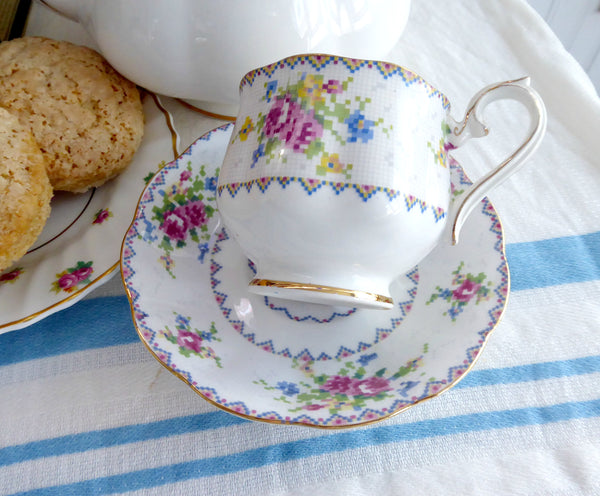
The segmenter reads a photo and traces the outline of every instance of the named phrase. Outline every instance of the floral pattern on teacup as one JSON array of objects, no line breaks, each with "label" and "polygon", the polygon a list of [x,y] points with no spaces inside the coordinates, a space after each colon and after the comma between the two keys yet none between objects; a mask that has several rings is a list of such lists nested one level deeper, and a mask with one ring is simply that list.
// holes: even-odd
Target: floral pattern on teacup
[{"label": "floral pattern on teacup", "polygon": [[80,286],[84,286],[91,283],[91,277],[94,271],[93,266],[93,261],[84,262],[79,260],[74,267],[70,267],[61,272],[56,275],[56,279],[51,286],[51,290],[58,294],[62,291],[69,293],[77,290]]},{"label": "floral pattern on teacup", "polygon": [[453,323],[463,311],[467,305],[471,303],[478,304],[483,301],[489,300],[491,296],[493,283],[489,281],[486,284],[487,275],[482,272],[476,275],[469,273],[461,273],[465,262],[461,262],[456,270],[452,272],[454,276],[451,282],[451,288],[436,287],[437,292],[432,294],[426,305],[433,303],[438,299],[444,300],[450,304],[450,308],[442,314],[450,317]]},{"label": "floral pattern on teacup", "polygon": [[286,158],[280,155],[281,148],[290,150],[295,153],[304,153],[308,159],[318,158],[315,172],[319,176],[337,175],[347,181],[351,180],[353,164],[341,162],[338,154],[326,149],[326,143],[333,138],[333,142],[343,146],[347,143],[366,143],[373,139],[376,128],[387,134],[391,131],[391,126],[385,128],[383,118],[369,115],[368,108],[371,99],[367,97],[348,98],[344,94],[353,81],[351,75],[344,80],[330,79],[321,74],[310,74],[303,72],[298,82],[293,84],[281,85],[277,79],[264,83],[265,91],[262,100],[272,104],[266,113],[260,113],[254,122],[250,116],[241,117],[243,123],[232,142],[238,139],[244,142],[253,131],[257,133],[257,148],[253,151],[251,167],[255,167],[259,159],[264,158],[266,164],[277,158],[285,164]]},{"label": "floral pattern on teacup", "polygon": [[434,158],[436,163],[443,167],[447,167],[448,157],[448,151],[457,148],[448,141],[448,137],[451,133],[451,129],[445,121],[441,125],[443,134],[438,143],[436,147],[430,142],[427,143],[428,148],[433,152]]}]

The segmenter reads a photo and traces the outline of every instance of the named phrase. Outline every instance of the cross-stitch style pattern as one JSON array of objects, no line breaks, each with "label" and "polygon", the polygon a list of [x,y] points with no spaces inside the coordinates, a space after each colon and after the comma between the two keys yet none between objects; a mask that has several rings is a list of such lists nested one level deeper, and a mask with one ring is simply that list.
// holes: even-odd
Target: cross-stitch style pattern
[{"label": "cross-stitch style pattern", "polygon": [[[399,194],[413,195],[434,208],[442,208],[444,202],[429,186],[422,189],[432,196],[426,197],[414,190],[408,177],[414,177],[413,168],[447,167],[447,152],[451,147],[447,141],[446,111],[449,106],[446,98],[417,75],[392,64],[327,56],[297,56],[249,73],[242,82],[242,104],[219,186],[219,196],[226,191],[233,197],[241,190],[264,193],[277,184],[285,188],[289,183],[300,182],[309,196],[318,190],[332,190],[337,194],[345,189],[354,189],[364,201],[379,193],[384,193],[391,201]],[[405,136],[407,132],[418,134],[408,137],[422,143],[425,154],[418,153],[416,159],[405,157],[399,136]],[[410,102],[404,116],[402,104],[391,105],[392,99]],[[398,167],[406,168],[403,158],[413,165],[399,176]],[[414,115],[414,105],[423,106],[423,115]],[[424,126],[412,126],[418,119],[423,119]],[[397,129],[398,118],[405,122]]]}]

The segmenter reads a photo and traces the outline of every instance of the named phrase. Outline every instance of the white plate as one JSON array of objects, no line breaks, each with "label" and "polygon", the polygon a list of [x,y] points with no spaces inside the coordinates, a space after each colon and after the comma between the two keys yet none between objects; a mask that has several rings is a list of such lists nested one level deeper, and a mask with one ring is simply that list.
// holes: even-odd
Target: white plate
[{"label": "white plate", "polygon": [[145,117],[145,132],[142,142],[131,163],[121,175],[101,187],[79,195],[57,192],[52,200],[50,216],[39,238],[26,255],[10,268],[0,274],[0,333],[25,327],[75,303],[115,274],[119,265],[119,256],[123,235],[131,220],[139,195],[148,179],[159,167],[160,163],[174,160],[176,137],[168,115],[159,105],[154,95],[145,94],[143,101]]},{"label": "white plate", "polygon": [[[347,309],[270,299],[248,293],[246,286],[254,270],[237,245],[219,225],[214,192],[217,176],[233,126],[229,125],[214,130],[197,140],[180,158],[164,167],[146,188],[140,200],[137,213],[123,243],[121,267],[137,331],[149,350],[163,365],[217,407],[246,418],[276,423],[328,427],[356,426],[382,420],[452,387],[469,371],[506,307],[509,283],[500,221],[491,203],[485,199],[465,224],[460,245],[437,249],[411,272],[398,278],[391,289],[395,304],[394,310]],[[450,160],[455,197],[459,196],[469,181],[456,161]]]}]

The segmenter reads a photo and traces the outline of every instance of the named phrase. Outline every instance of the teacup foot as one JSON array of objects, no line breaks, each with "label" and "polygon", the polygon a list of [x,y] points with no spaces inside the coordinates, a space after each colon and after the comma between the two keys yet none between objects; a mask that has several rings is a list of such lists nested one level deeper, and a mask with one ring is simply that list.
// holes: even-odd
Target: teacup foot
[{"label": "teacup foot", "polygon": [[249,291],[256,294],[306,302],[330,305],[336,305],[375,309],[393,309],[393,301],[390,295],[379,294],[357,290],[353,290],[336,287],[313,284],[271,280],[256,278],[249,283]]}]

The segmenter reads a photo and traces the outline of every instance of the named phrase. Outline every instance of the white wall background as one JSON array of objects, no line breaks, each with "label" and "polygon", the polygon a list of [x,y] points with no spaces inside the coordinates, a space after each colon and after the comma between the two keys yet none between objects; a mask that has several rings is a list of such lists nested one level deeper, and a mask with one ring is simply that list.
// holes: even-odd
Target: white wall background
[{"label": "white wall background", "polygon": [[529,4],[540,14],[554,31],[565,47],[584,68],[594,83],[598,93],[600,93],[600,0],[528,0]]}]

